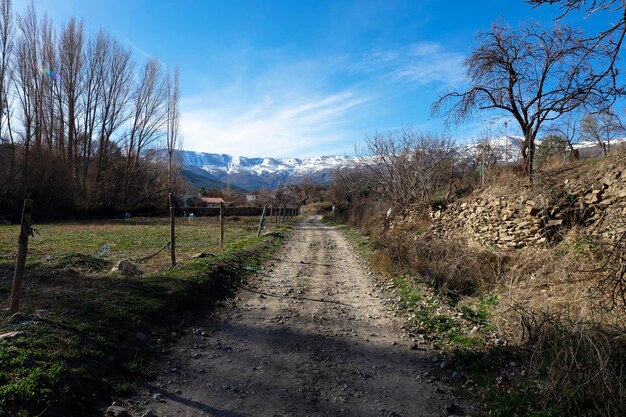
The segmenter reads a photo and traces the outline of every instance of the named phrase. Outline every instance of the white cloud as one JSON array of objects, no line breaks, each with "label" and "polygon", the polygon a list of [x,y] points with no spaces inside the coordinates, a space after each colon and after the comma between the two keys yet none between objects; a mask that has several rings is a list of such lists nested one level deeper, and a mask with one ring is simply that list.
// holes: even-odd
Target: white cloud
[{"label": "white cloud", "polygon": [[[362,56],[348,55],[290,60],[278,55],[271,55],[272,61],[261,73],[254,67],[233,77],[230,84],[219,91],[201,92],[191,96],[185,96],[182,105],[182,129],[185,149],[248,156],[311,156],[327,153],[352,152],[354,142],[359,141],[368,130],[375,128],[383,113],[388,117],[392,117],[383,103],[391,103],[394,97],[411,91],[416,93],[431,82],[451,85],[464,82],[463,55],[445,50],[439,43],[421,42],[393,50],[377,50]],[[249,58],[244,54],[240,59],[246,64]]]},{"label": "white cloud", "polygon": [[347,140],[350,133],[344,121],[348,114],[359,106],[368,102],[368,98],[349,90],[324,95],[318,94],[302,94],[296,97],[265,94],[257,100],[242,97],[233,103],[232,99],[221,101],[225,106],[219,107],[219,98],[201,106],[196,98],[183,102],[182,123],[181,123],[185,149],[250,156],[304,156],[317,154],[319,149]]},{"label": "white cloud", "polygon": [[441,44],[434,42],[418,42],[395,50],[379,51],[374,51],[365,55],[361,60],[351,66],[352,71],[367,73],[377,73],[383,78],[423,85],[433,82],[438,82],[449,85],[462,84],[466,78],[463,63],[465,58],[463,54],[446,50]]}]

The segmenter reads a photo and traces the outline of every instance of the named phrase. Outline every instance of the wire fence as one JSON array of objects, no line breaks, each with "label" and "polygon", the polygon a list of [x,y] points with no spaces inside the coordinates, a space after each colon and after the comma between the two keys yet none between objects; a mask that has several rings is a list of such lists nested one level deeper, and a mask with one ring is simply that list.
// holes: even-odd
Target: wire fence
[{"label": "wire fence", "polygon": [[[35,210],[33,200],[25,199],[19,225],[8,222],[0,228],[0,280],[9,279],[13,274],[9,311],[9,315],[19,311],[22,280],[32,272],[32,277],[55,276],[60,270],[79,269],[84,274],[99,276],[116,270],[128,276],[161,270],[177,264],[177,260],[209,256],[232,246],[240,247],[243,242],[258,238],[266,221],[269,229],[276,228],[297,213],[297,209],[284,207],[270,210],[268,219],[266,207],[262,209],[260,218],[255,215],[233,215],[254,213],[257,208],[231,211],[228,216],[223,202],[217,209],[217,218],[211,208],[173,208],[174,200],[170,194],[170,211],[158,210],[144,212],[124,213],[123,217],[118,216],[78,216],[73,214],[55,213]],[[4,213],[0,218],[15,218],[15,213]]]}]

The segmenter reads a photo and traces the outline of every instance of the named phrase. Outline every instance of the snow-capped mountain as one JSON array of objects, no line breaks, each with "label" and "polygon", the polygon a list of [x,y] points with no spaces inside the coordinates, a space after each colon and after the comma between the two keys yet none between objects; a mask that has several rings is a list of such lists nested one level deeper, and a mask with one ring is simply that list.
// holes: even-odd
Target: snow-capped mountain
[{"label": "snow-capped mountain", "polygon": [[182,159],[183,172],[187,178],[194,186],[215,187],[221,188],[228,184],[235,188],[250,191],[261,188],[274,188],[280,183],[291,184],[300,182],[305,176],[317,183],[326,183],[331,180],[332,174],[335,170],[354,167],[356,163],[356,158],[344,156],[324,156],[308,158],[277,158],[265,157],[253,158],[223,154],[217,154],[180,150],[178,156]]},{"label": "snow-capped mountain", "polygon": [[[182,160],[183,174],[194,187],[223,188],[228,184],[234,189],[245,191],[252,191],[262,188],[274,188],[280,184],[296,184],[302,181],[305,177],[316,183],[324,184],[331,182],[333,173],[337,170],[356,167],[357,159],[353,157],[333,155],[308,158],[279,158],[263,157],[255,158],[180,150],[177,156]],[[498,163],[513,163],[520,160],[523,138],[518,136],[500,136],[483,143],[496,158]],[[482,148],[476,144],[458,145],[457,154],[459,159],[481,160]],[[572,146],[579,151],[581,158],[597,157],[603,153],[596,142],[578,142]],[[626,146],[626,137],[611,141],[611,147]]]}]

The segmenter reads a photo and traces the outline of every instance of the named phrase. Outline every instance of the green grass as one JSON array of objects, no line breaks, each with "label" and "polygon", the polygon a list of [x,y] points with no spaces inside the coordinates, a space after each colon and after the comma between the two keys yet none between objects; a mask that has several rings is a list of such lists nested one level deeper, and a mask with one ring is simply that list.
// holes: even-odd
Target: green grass
[{"label": "green grass", "polygon": [[[152,242],[167,231],[167,226],[155,220],[143,225],[113,224],[71,224],[38,226],[39,236],[34,239],[29,255],[22,304],[23,310],[34,320],[17,326],[1,326],[0,333],[21,329],[27,333],[22,337],[0,341],[0,415],[30,416],[35,415],[94,415],[95,407],[104,405],[110,396],[130,391],[133,380],[149,375],[146,358],[154,351],[159,349],[158,339],[166,340],[194,309],[208,310],[221,299],[232,295],[238,283],[247,273],[246,266],[256,270],[281,243],[290,226],[279,227],[278,236],[256,238],[256,219],[229,224],[225,250],[217,249],[216,228],[198,221],[195,226],[178,227],[177,232],[181,247],[178,266],[166,269],[169,259],[166,252],[140,266],[150,273],[130,278],[108,273],[108,269],[118,257],[137,256],[162,246],[162,241]],[[12,265],[13,240],[17,227],[0,227],[0,253],[5,264]],[[103,241],[111,246],[110,259],[96,257],[94,253]],[[202,251],[212,253],[208,258],[190,259],[185,255]],[[135,335],[139,330],[150,337],[146,343],[138,341]],[[10,279],[11,268],[0,269],[0,275]],[[3,303],[9,296],[4,288],[0,293]]]},{"label": "green grass", "polygon": [[[123,220],[118,221],[66,223],[34,225],[35,235],[29,239],[28,262],[31,267],[66,266],[81,257],[88,267],[93,267],[94,259],[113,263],[123,258],[137,260],[152,254],[169,242],[170,228],[168,218],[134,218],[127,222]],[[219,244],[219,225],[216,219],[199,217],[192,221],[177,218],[176,231],[176,248],[177,256],[182,259],[201,251],[217,252]],[[240,218],[233,220],[226,218],[225,233],[225,246],[239,245],[241,241],[255,234],[259,218]],[[13,262],[17,254],[17,238],[19,234],[19,224],[10,226],[0,226],[0,264]],[[168,250],[164,250],[159,256],[139,263],[147,272],[169,267]],[[108,245],[109,253],[99,258],[98,254],[102,252],[104,245]]]}]

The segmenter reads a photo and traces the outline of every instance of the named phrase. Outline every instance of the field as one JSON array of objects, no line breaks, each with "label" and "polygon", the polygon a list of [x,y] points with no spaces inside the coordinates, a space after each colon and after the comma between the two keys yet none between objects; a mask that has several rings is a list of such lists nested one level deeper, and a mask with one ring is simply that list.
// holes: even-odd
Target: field
[{"label": "field", "polygon": [[[277,234],[256,238],[258,217],[226,217],[224,249],[219,249],[219,226],[216,218],[178,219],[176,230],[177,267],[170,268],[169,247],[155,255],[169,240],[169,218],[138,218],[127,221],[92,221],[34,225],[35,236],[30,238],[25,278],[22,288],[22,311],[27,315],[19,324],[0,326],[0,334],[16,331],[23,332],[18,338],[0,339],[0,415],[62,415],[69,410],[90,413],[96,405],[108,401],[106,397],[128,389],[134,378],[147,372],[142,365],[142,358],[174,333],[192,310],[200,305],[205,309],[218,302],[251,270],[256,269],[278,246],[288,225],[278,226]],[[16,255],[19,225],[0,226],[0,306],[3,310],[1,321],[5,323]],[[120,259],[129,259],[137,264],[144,274],[132,277],[109,272]],[[191,256],[201,252],[207,255],[198,259]],[[103,254],[105,243],[109,251]]]},{"label": "field", "polygon": [[[28,263],[29,269],[59,266],[64,267],[81,266],[69,264],[68,260],[79,253],[84,259],[93,258],[99,265],[112,264],[122,259],[129,259],[138,263],[144,272],[153,272],[170,266],[169,247],[150,259],[141,260],[160,250],[169,240],[169,218],[133,218],[127,222],[123,220],[91,221],[34,225],[35,235],[29,239]],[[219,251],[219,224],[217,218],[205,218],[201,217],[193,220],[177,219],[176,230],[176,257],[182,261],[199,252],[210,252],[214,253]],[[258,218],[227,217],[225,224],[225,245],[229,247],[256,235]],[[0,270],[4,271],[8,267],[13,268],[17,252],[17,240],[20,225],[0,226]],[[104,245],[108,245],[108,253],[103,254]]]}]

